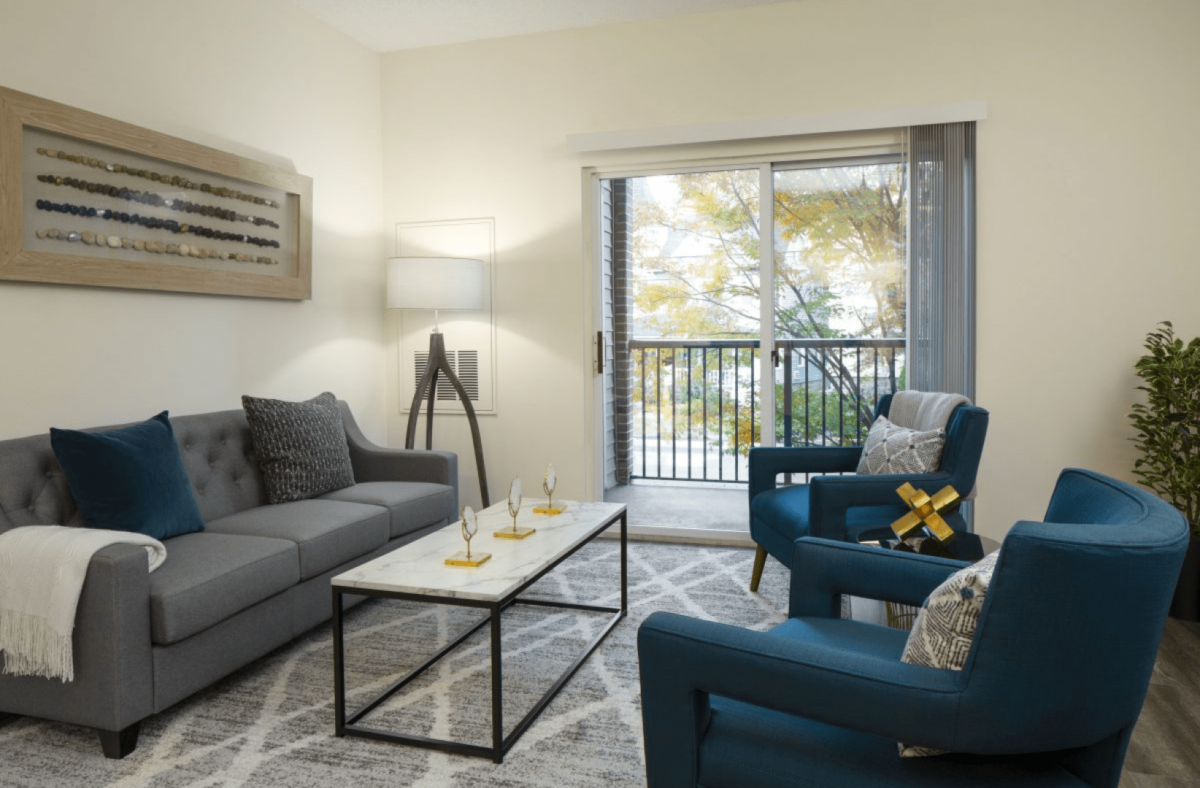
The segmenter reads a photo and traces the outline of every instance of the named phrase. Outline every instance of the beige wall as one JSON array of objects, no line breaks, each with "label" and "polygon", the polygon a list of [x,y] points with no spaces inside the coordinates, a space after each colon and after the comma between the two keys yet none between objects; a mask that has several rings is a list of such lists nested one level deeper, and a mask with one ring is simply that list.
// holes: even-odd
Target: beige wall
[{"label": "beige wall", "polygon": [[[396,53],[380,58],[277,0],[185,2],[154,0],[6,0],[0,19],[0,85],[299,171],[314,178],[314,299],[303,303],[0,283],[0,438],[146,417],[164,408],[179,414],[237,406],[240,393],[298,399],[329,389],[350,401],[371,435],[399,445],[404,427],[396,377],[397,324],[381,311],[382,265],[396,222],[496,217],[497,410],[482,419],[492,492],[498,495],[515,473],[530,477],[554,459],[568,495],[586,495],[591,474],[590,271],[584,252],[583,167],[675,158],[679,151],[585,159],[566,151],[567,134],[976,100],[987,102],[990,117],[979,126],[979,401],[994,413],[980,486],[979,529],[998,535],[1017,517],[1039,515],[1058,468],[1079,464],[1127,477],[1133,456],[1125,416],[1137,385],[1131,368],[1145,334],[1160,319],[1172,319],[1185,336],[1200,332],[1193,307],[1200,270],[1188,256],[1200,240],[1189,184],[1200,182],[1200,165],[1189,149],[1200,120],[1194,75],[1200,72],[1200,5],[1190,0],[810,0],[746,10]],[[467,501],[475,484],[466,425],[453,415],[438,423],[438,445],[459,450]],[[905,59],[900,46],[923,41]]]},{"label": "beige wall", "polygon": [[350,402],[370,435],[384,439],[384,378],[379,56],[276,0],[205,0],[123,0],[109,4],[86,0],[6,0],[0,8],[0,85],[303,173],[314,180],[313,299],[307,303],[11,283],[0,284],[0,438],[37,433],[55,426],[91,426],[145,418],[164,409],[180,414],[239,407],[242,393],[299,400],[329,389]]},{"label": "beige wall", "polygon": [[[395,53],[383,58],[384,223],[495,216],[497,240],[498,414],[483,421],[493,495],[515,474],[535,475],[549,458],[557,461],[569,495],[585,494],[590,465],[590,272],[583,248],[581,173],[588,161],[566,151],[565,136],[574,133],[982,100],[990,112],[978,132],[978,401],[993,413],[979,487],[978,530],[999,536],[1018,518],[1040,516],[1059,468],[1077,464],[1128,478],[1133,456],[1125,417],[1137,383],[1132,371],[1144,335],[1160,319],[1171,319],[1185,335],[1200,332],[1196,303],[1200,274],[1194,252],[1200,241],[1192,184],[1200,182],[1200,160],[1190,152],[1199,123],[1200,4],[1190,0],[809,0],[748,10]],[[439,426],[439,442],[469,457],[467,430],[452,416]],[[393,370],[387,408],[390,437],[397,443],[404,433]],[[388,325],[388,340],[395,350],[396,326]]]}]

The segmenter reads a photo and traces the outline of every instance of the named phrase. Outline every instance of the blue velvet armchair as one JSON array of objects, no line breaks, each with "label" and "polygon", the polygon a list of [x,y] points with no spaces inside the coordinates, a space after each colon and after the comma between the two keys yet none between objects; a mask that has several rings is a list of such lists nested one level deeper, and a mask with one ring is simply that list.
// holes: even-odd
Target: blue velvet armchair
[{"label": "blue velvet armchair", "polygon": [[[885,527],[909,511],[895,491],[906,481],[930,494],[949,484],[965,497],[974,489],[990,415],[979,406],[961,405],[953,411],[946,426],[946,439],[939,470],[930,473],[833,476],[812,476],[807,484],[776,486],[779,473],[811,474],[854,473],[864,447],[765,447],[749,451],[749,490],[750,534],[758,546],[750,588],[757,592],[767,554],[791,568],[794,540],[809,535],[833,540],[854,541],[860,532],[873,528]],[[962,532],[969,529],[960,512],[954,512],[945,518],[952,529]],[[874,416],[888,415],[892,399],[890,393],[879,400]]]},{"label": "blue velvet armchair", "polygon": [[[841,593],[918,604],[960,564],[953,560],[808,537],[795,543],[789,619],[767,633],[664,613],[651,614],[638,633],[648,788],[752,788],[756,786],[960,788],[965,785],[1116,788],[1130,737],[1144,700],[1174,587],[1188,541],[1188,524],[1174,508],[1138,488],[1086,470],[1063,471],[1043,522],[1018,521],[1005,538],[963,670],[947,670],[900,662],[908,632],[837,617]],[[949,750],[952,754],[920,758],[899,758],[897,741]]]}]

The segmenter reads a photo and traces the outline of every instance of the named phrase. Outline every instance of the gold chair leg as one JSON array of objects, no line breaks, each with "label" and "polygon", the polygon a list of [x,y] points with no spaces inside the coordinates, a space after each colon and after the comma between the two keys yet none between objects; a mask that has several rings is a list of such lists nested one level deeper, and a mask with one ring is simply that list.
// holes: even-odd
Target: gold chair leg
[{"label": "gold chair leg", "polygon": [[766,551],[762,546],[758,546],[756,551],[749,590],[753,593],[757,593],[764,568],[767,555]]}]

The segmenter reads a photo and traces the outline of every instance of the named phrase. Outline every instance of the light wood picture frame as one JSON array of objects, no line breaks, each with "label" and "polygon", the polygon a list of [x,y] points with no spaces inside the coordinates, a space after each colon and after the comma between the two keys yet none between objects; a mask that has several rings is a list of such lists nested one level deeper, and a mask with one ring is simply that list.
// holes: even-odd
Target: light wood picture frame
[{"label": "light wood picture frame", "polygon": [[0,280],[302,300],[311,299],[312,181],[307,176],[23,93],[0,87]]}]

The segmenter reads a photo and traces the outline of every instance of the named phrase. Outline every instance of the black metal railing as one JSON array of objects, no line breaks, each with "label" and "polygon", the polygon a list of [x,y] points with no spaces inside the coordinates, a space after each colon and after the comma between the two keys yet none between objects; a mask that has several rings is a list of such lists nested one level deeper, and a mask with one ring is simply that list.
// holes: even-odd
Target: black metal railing
[{"label": "black metal railing", "polygon": [[635,478],[720,481],[744,481],[746,477],[744,455],[758,440],[758,341],[739,339],[717,340],[630,340],[632,439],[631,475]]},{"label": "black metal railing", "polygon": [[776,342],[776,364],[782,366],[782,380],[777,380],[777,444],[785,446],[802,445],[859,445],[864,441],[872,420],[875,406],[881,397],[898,389],[904,364],[905,339],[839,338],[781,340]]},{"label": "black metal railing", "polygon": [[[682,340],[630,340],[631,380],[631,474],[633,478],[745,483],[749,448],[761,444],[759,341],[750,339]],[[775,369],[776,445],[854,445],[864,441],[877,399],[900,387],[903,370],[905,339],[848,339],[802,339],[777,341],[773,355]]]}]

